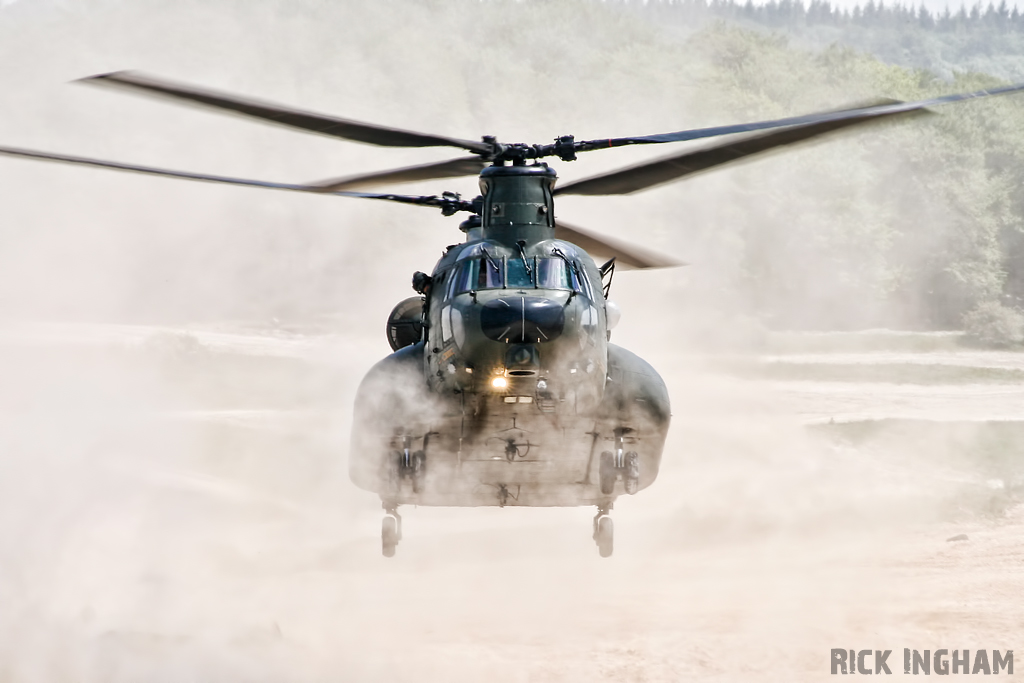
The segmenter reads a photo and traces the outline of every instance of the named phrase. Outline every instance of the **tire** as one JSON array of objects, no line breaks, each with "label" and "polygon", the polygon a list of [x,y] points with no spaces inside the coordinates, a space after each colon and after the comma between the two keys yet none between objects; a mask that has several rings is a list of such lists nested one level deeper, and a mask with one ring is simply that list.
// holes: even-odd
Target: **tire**
[{"label": "tire", "polygon": [[386,557],[393,557],[397,546],[398,540],[397,520],[393,517],[389,515],[383,518],[382,523],[382,554]]},{"label": "tire", "polygon": [[596,538],[600,556],[603,557],[610,557],[613,553],[613,524],[612,519],[608,516],[603,516],[598,519],[598,524]]},{"label": "tire", "polygon": [[603,495],[609,495],[613,493],[617,474],[614,464],[614,454],[608,451],[601,453],[599,472],[600,490]]}]

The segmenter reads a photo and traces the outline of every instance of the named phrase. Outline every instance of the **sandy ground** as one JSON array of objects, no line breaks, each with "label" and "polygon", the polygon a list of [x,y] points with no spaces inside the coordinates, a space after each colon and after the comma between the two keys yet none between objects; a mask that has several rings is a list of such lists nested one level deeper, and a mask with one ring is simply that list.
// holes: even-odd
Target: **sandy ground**
[{"label": "sandy ground", "polygon": [[[938,455],[913,443],[849,443],[809,433],[806,422],[862,416],[982,419],[1023,417],[1024,394],[1014,387],[748,382],[701,371],[699,360],[658,359],[673,392],[675,420],[662,474],[653,488],[616,505],[616,553],[601,560],[590,538],[591,510],[406,510],[404,540],[391,561],[379,556],[379,503],[347,482],[344,462],[350,391],[293,405],[212,399],[154,366],[81,353],[81,347],[165,349],[168,331],[139,328],[36,329],[6,330],[0,422],[0,681],[243,680],[531,681],[820,680],[829,675],[829,649],[892,649],[891,669],[900,674],[903,648],[1014,649],[1020,634],[1024,513],[1003,482],[962,452]],[[199,345],[246,355],[316,359],[352,340],[191,330]],[[341,382],[354,382],[360,369],[342,369]]]}]

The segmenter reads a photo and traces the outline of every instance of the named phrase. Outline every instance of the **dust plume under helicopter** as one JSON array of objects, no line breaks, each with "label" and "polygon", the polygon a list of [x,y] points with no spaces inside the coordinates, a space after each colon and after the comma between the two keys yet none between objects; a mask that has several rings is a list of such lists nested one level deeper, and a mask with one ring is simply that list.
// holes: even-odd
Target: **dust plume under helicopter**
[{"label": "dust plume under helicopter", "polygon": [[[128,72],[115,72],[87,78],[85,82],[162,96],[326,136],[387,147],[455,147],[478,155],[476,162],[466,158],[301,185],[166,170],[1,146],[4,155],[205,182],[396,202],[438,208],[445,217],[464,211],[472,214],[459,228],[468,235],[465,245],[449,247],[430,275],[417,271],[412,285],[421,297],[403,300],[390,315],[389,342],[395,353],[373,366],[358,392],[348,468],[354,484],[380,495],[385,514],[381,534],[383,555],[391,557],[403,535],[400,505],[465,506],[596,506],[592,535],[603,558],[613,554],[612,508],[618,495],[632,495],[654,483],[672,415],[666,385],[656,370],[638,356],[610,342],[614,310],[608,300],[617,261],[640,269],[678,264],[651,252],[601,240],[595,233],[559,223],[555,216],[555,196],[630,194],[772,150],[865,123],[925,112],[928,107],[1017,92],[1021,84],[906,103],[892,102],[765,121],[633,137],[577,141],[571,134],[558,137],[550,144],[506,144],[486,135],[478,142],[378,126],[234,96]],[[741,134],[739,138],[555,187],[556,172],[540,159],[576,160],[578,153],[625,146],[681,142]],[[479,172],[481,195],[469,201],[455,193],[421,196],[350,191],[353,186],[427,179]],[[591,246],[591,254],[571,242],[578,235]],[[612,256],[598,268],[601,253]]]}]

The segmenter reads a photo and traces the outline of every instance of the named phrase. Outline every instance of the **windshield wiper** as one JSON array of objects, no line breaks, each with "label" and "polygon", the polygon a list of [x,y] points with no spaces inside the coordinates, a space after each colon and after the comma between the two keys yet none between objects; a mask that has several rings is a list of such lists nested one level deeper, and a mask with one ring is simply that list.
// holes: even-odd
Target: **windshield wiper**
[{"label": "windshield wiper", "polygon": [[[558,247],[552,247],[552,254],[565,262],[575,277],[575,283],[580,283],[583,279],[580,273],[578,266],[563,252]],[[564,306],[568,306],[572,299],[576,296],[578,292],[574,283]]]},{"label": "windshield wiper", "polygon": [[481,247],[481,252],[485,257],[488,263],[494,270],[496,274],[500,273],[500,269],[498,265],[494,259],[490,255],[486,248]]},{"label": "windshield wiper", "polygon": [[579,272],[578,268],[575,263],[568,258],[561,250],[556,247],[552,247],[552,254],[560,258],[568,265],[575,275],[579,276]]},{"label": "windshield wiper", "polygon": [[527,274],[529,278],[533,281],[533,273],[526,256],[524,247],[525,241],[521,240],[517,242],[517,246],[519,251]]}]

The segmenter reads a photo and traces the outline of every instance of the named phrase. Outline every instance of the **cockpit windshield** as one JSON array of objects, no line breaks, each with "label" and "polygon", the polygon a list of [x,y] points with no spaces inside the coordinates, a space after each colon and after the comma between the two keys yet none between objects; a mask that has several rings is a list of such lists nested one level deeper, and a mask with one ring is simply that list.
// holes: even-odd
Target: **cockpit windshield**
[{"label": "cockpit windshield", "polygon": [[527,262],[534,259],[509,258],[506,262],[507,275],[505,284],[509,287],[521,288],[534,286],[533,273],[532,265]]},{"label": "cockpit windshield", "polygon": [[582,268],[563,257],[492,257],[486,256],[482,258],[471,258],[460,261],[453,270],[448,297],[470,291],[505,288],[531,288],[571,290],[592,298],[591,291]]}]

